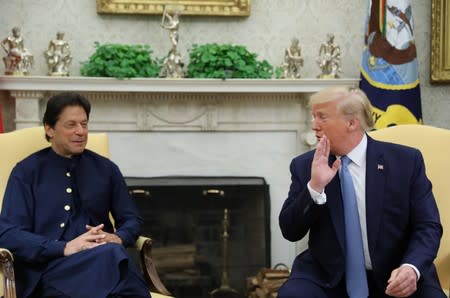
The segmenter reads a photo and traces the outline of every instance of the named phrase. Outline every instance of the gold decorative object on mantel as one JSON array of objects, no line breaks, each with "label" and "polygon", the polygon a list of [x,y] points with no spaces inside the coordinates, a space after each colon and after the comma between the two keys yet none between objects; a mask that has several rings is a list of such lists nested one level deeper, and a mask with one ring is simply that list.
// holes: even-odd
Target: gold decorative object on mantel
[{"label": "gold decorative object on mantel", "polygon": [[450,26],[448,22],[450,15],[450,7],[448,4],[448,0],[432,0],[432,9],[431,32],[431,73],[430,78],[432,83],[450,83],[450,53],[449,49],[450,35]]},{"label": "gold decorative object on mantel", "polygon": [[168,0],[96,0],[97,6],[97,13],[128,14],[162,14],[166,5],[181,5],[184,9],[180,13],[183,15],[196,15],[219,16],[250,16],[250,0]]},{"label": "gold decorative object on mantel", "polygon": [[293,38],[289,47],[285,49],[285,54],[284,61],[281,67],[283,70],[282,78],[293,79],[297,79],[301,78],[300,69],[303,65],[304,60],[301,53],[301,47],[299,43],[299,38]]},{"label": "gold decorative object on mantel", "polygon": [[48,48],[44,53],[44,56],[46,59],[48,67],[48,75],[53,76],[69,76],[69,67],[71,63],[72,59],[70,47],[67,41],[64,40],[64,32],[58,31],[56,34],[56,39],[50,40]]},{"label": "gold decorative object on mantel", "polygon": [[333,41],[335,37],[333,33],[328,33],[326,42],[325,42],[320,45],[319,52],[317,60],[317,63],[321,71],[321,72],[317,77],[321,79],[335,79],[340,77],[341,69],[341,55],[340,46]]},{"label": "gold decorative object on mantel", "polygon": [[181,55],[177,49],[178,42],[179,38],[178,32],[179,28],[179,11],[175,9],[173,13],[170,13],[170,9],[166,6],[164,10],[161,23],[161,27],[169,31],[169,35],[172,46],[163,62],[160,72],[159,76],[167,78],[184,78],[184,73],[182,69],[183,65],[184,65],[181,60]]},{"label": "gold decorative object on mantel", "polygon": [[28,75],[32,66],[34,62],[34,58],[32,54],[28,49],[24,47],[24,40],[21,34],[21,29],[18,27],[14,27],[12,30],[12,35],[6,38],[1,41],[1,46],[6,53],[6,55],[3,59],[5,66],[5,74],[10,75],[19,76]]}]

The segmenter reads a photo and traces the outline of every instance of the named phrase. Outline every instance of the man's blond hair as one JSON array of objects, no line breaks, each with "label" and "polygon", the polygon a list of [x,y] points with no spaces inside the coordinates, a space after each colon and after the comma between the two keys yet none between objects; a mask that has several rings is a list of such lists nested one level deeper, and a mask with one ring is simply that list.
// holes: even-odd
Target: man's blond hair
[{"label": "man's blond hair", "polygon": [[324,103],[334,101],[338,102],[337,109],[338,107],[338,112],[345,116],[352,116],[358,118],[365,131],[371,130],[373,126],[372,110],[371,105],[365,93],[360,89],[356,87],[342,86],[332,86],[324,89],[312,95],[309,102],[310,106],[311,107],[316,104]]}]

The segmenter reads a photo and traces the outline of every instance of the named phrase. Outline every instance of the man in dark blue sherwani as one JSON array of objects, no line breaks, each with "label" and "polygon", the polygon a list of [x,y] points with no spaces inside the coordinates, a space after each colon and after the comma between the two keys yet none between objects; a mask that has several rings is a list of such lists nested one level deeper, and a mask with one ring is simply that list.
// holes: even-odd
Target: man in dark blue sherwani
[{"label": "man in dark blue sherwani", "polygon": [[[74,93],[64,93],[53,96],[48,102],[43,121],[46,138],[52,145],[35,153],[18,163],[11,173],[5,193],[0,219],[0,246],[10,249],[16,258],[14,262],[18,297],[150,297],[149,291],[139,271],[127,254],[125,247],[133,244],[140,233],[143,221],[136,209],[119,168],[110,160],[86,149],[90,104],[85,97]],[[109,217],[110,212],[115,220],[115,231]]]}]

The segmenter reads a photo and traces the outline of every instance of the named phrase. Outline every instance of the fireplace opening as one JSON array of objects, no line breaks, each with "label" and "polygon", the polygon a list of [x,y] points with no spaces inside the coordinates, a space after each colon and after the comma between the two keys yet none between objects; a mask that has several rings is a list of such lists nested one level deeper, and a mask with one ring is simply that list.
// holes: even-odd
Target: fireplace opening
[{"label": "fireplace opening", "polygon": [[245,297],[247,277],[252,276],[263,267],[270,267],[270,208],[269,187],[264,178],[258,177],[156,177],[152,178],[126,177],[126,182],[144,220],[143,234],[151,237],[154,241],[153,257],[159,274],[166,287],[178,298],[229,297]]}]

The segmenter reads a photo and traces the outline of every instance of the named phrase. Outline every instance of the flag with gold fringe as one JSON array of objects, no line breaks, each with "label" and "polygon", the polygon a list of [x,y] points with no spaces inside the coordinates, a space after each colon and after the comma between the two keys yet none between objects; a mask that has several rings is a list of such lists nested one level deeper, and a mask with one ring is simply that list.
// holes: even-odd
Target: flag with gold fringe
[{"label": "flag with gold fringe", "polygon": [[422,116],[419,77],[417,55],[414,36],[412,10],[410,0],[368,0],[368,9],[365,27],[365,46],[362,54],[360,87],[367,95],[372,104],[374,124],[375,129],[401,124],[423,123]]}]

